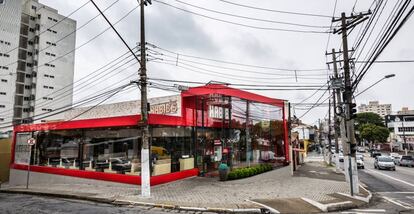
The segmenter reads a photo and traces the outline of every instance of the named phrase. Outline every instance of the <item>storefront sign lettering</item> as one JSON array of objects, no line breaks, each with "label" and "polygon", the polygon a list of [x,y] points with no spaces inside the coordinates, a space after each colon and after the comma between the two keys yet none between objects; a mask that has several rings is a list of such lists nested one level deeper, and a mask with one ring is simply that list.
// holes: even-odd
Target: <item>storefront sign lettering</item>
[{"label": "storefront sign lettering", "polygon": [[209,108],[209,116],[210,118],[221,119],[223,118],[223,108],[224,110],[224,119],[229,119],[229,110],[228,108],[224,108],[219,106],[214,106],[210,105]]},{"label": "storefront sign lettering", "polygon": [[150,113],[153,114],[163,114],[161,115],[168,114],[173,114],[177,113],[178,109],[178,101],[176,100],[169,100],[168,102],[160,103],[155,104],[150,106]]}]

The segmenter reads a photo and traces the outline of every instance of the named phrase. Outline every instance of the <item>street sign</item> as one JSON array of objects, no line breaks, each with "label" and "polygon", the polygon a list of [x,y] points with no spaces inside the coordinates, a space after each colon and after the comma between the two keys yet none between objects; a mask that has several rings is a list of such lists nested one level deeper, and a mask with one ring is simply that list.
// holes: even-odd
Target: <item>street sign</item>
[{"label": "street sign", "polygon": [[27,143],[31,146],[35,145],[36,143],[36,139],[34,138],[29,138],[27,141]]}]

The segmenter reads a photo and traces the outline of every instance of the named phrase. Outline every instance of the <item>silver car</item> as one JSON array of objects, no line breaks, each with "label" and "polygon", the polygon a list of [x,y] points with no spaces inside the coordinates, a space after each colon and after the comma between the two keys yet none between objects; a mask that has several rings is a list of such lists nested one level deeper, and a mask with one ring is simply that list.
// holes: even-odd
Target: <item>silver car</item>
[{"label": "silver car", "polygon": [[401,158],[398,163],[399,166],[403,166],[412,167],[414,166],[414,161],[412,156],[401,156]]},{"label": "silver car", "polygon": [[377,158],[376,156],[374,163],[374,167],[377,169],[389,169],[395,171],[395,165],[391,157],[387,156],[378,156]]}]

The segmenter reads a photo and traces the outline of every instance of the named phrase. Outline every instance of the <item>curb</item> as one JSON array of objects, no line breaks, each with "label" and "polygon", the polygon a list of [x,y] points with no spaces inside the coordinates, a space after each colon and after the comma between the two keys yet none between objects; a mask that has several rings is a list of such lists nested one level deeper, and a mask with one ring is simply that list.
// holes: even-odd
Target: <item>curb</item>
[{"label": "curb", "polygon": [[141,202],[122,200],[94,197],[88,196],[84,196],[69,194],[65,194],[46,192],[38,192],[26,190],[20,190],[0,189],[0,193],[21,194],[33,195],[53,197],[62,198],[82,200],[101,203],[110,204],[120,206],[132,205],[133,206],[139,206],[154,207],[159,208],[180,210],[187,211],[215,212],[222,213],[262,213],[262,209],[258,208],[248,208],[244,209],[232,208],[226,208],[204,207],[196,207],[180,206],[168,204],[162,204],[146,202]]},{"label": "curb", "polygon": [[313,200],[306,198],[300,198],[303,200],[316,207],[322,211],[323,212],[327,212],[343,210],[354,208],[358,207],[355,205],[350,201],[339,202],[337,203],[323,204]]}]

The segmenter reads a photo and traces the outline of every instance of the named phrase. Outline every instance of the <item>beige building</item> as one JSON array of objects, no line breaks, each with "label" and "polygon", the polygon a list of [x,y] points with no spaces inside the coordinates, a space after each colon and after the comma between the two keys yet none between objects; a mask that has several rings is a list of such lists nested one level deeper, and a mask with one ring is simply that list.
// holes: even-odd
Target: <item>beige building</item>
[{"label": "beige building", "polygon": [[377,101],[370,101],[368,105],[364,104],[362,104],[358,107],[358,111],[359,113],[370,112],[376,113],[384,118],[385,116],[386,115],[391,114],[391,108],[392,110],[391,104],[379,104],[379,102]]},{"label": "beige building", "polygon": [[414,115],[414,110],[409,110],[408,107],[402,107],[402,109],[396,113],[399,115]]}]

